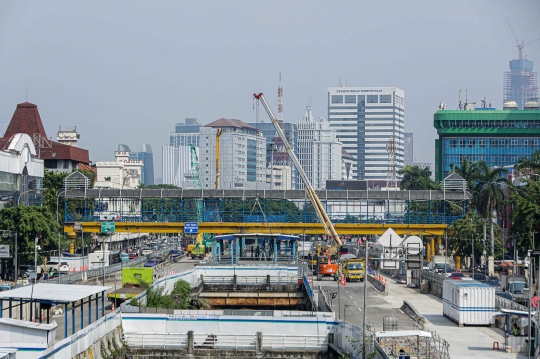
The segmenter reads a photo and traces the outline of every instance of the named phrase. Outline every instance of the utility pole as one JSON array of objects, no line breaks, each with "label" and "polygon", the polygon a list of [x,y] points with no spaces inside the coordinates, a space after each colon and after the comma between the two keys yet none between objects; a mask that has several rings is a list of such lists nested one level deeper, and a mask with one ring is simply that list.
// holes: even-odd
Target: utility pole
[{"label": "utility pole", "polygon": [[18,276],[18,234],[15,230],[14,234],[15,246],[15,259],[14,257],[15,271],[14,276],[15,284],[17,284]]},{"label": "utility pole", "polygon": [[102,277],[103,286],[105,286],[105,240],[106,239],[102,238],[102,261],[103,279]]},{"label": "utility pole", "polygon": [[368,249],[368,240],[366,236],[365,243],[365,251],[364,280],[364,287],[363,310],[363,320],[362,339],[363,337],[362,344],[362,359],[366,359],[366,319],[367,321],[366,314],[366,300],[367,294],[368,272],[368,256],[369,258]]},{"label": "utility pole", "polygon": [[528,312],[528,343],[527,347],[528,359],[532,358],[530,354],[531,338],[532,323],[531,316],[531,302],[532,296],[531,298],[532,290],[532,276],[531,274],[533,269],[531,265],[532,263],[531,250],[528,251],[529,266],[528,270],[529,278],[529,285]]}]

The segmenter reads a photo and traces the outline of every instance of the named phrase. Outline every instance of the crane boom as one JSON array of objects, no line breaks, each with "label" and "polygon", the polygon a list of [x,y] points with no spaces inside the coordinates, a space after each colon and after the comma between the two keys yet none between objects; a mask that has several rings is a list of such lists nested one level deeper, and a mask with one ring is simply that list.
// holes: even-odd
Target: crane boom
[{"label": "crane boom", "polygon": [[312,186],[310,181],[307,176],[286,137],[278,121],[275,117],[266,100],[263,93],[253,95],[255,99],[260,101],[265,109],[278,134],[281,139],[286,150],[304,183],[307,193],[321,223],[328,236],[333,239],[337,247],[342,246],[341,240],[323,205]]}]

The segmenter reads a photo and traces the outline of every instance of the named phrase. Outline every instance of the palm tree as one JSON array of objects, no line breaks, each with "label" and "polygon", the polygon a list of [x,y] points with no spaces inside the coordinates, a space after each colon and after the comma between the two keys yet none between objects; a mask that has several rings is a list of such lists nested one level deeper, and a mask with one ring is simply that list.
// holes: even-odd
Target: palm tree
[{"label": "palm tree", "polygon": [[492,216],[493,218],[493,212],[496,212],[497,218],[502,211],[507,195],[503,187],[509,187],[511,184],[506,177],[508,171],[504,168],[496,167],[491,167],[484,161],[477,162],[477,181],[474,192],[473,201],[479,214],[486,220],[489,216],[491,251],[491,255],[494,255],[494,236]]},{"label": "palm tree", "polygon": [[431,173],[429,167],[421,168],[417,165],[412,166],[408,165],[403,169],[398,172],[401,175],[403,175],[400,186],[401,190],[434,190],[438,189],[439,185],[430,179]]},{"label": "palm tree", "polygon": [[470,162],[467,158],[463,158],[460,166],[453,164],[450,165],[451,170],[462,177],[466,180],[469,191],[472,191],[475,185],[478,178],[478,162]]},{"label": "palm tree", "polygon": [[516,169],[523,172],[528,170],[531,171],[538,172],[540,169],[540,151],[536,150],[531,156],[530,158],[524,157],[520,158],[516,166]]}]

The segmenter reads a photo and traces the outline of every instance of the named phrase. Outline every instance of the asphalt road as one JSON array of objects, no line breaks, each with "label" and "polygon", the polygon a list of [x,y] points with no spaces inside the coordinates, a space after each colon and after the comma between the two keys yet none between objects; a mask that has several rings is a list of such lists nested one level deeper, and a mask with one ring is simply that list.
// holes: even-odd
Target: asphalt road
[{"label": "asphalt road", "polygon": [[[413,322],[409,316],[402,312],[399,308],[395,308],[387,302],[384,297],[368,282],[347,282],[345,287],[340,286],[339,291],[339,300],[337,295],[338,289],[337,282],[327,279],[320,281],[313,280],[314,290],[320,284],[323,291],[327,292],[327,297],[331,302],[332,306],[337,318],[359,326],[363,326],[364,310],[363,304],[364,298],[364,283],[367,283],[366,309],[366,324],[372,326],[377,330],[383,330],[383,319],[386,317],[397,317],[398,329],[406,330],[413,328]],[[330,293],[336,293],[336,297],[331,299]]]}]

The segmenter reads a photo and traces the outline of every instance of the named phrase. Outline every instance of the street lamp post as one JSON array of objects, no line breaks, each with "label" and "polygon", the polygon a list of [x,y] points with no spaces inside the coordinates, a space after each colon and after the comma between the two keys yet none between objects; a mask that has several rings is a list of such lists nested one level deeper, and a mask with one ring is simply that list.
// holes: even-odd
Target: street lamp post
[{"label": "street lamp post", "polygon": [[[38,189],[33,189],[25,191],[20,193],[19,196],[17,200],[17,206],[21,205],[20,204],[21,197],[25,194],[33,192],[37,192],[42,191],[48,189],[46,188],[42,188]],[[23,204],[24,206],[24,202],[23,200]]]},{"label": "street lamp post", "polygon": [[18,278],[18,235],[16,231],[4,230],[0,230],[0,231],[4,237],[8,237],[13,236],[14,240],[14,281],[16,285]]}]

